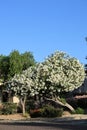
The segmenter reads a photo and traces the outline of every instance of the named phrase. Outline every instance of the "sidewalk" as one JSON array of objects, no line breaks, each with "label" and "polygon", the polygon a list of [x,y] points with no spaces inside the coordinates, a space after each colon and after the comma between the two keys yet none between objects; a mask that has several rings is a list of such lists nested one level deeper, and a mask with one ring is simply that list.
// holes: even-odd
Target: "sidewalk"
[{"label": "sidewalk", "polygon": [[68,124],[80,124],[78,123],[82,124],[85,123],[86,125],[87,121],[87,115],[77,114],[73,114],[75,115],[65,115],[61,117],[51,118],[27,118],[20,116],[22,115],[17,116],[19,115],[12,115],[12,116],[11,118],[8,114],[7,116],[1,115],[0,118],[0,124],[3,123],[26,123],[24,124],[31,123],[43,123],[48,124],[46,123],[59,124],[57,123],[61,124],[59,123]]}]

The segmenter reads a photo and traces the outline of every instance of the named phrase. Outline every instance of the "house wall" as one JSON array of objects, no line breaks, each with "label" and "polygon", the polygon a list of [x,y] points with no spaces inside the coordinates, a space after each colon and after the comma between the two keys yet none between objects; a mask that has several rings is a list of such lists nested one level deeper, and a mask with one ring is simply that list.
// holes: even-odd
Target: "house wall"
[{"label": "house wall", "polygon": [[18,97],[14,96],[13,97],[13,103],[15,103],[19,104],[20,101]]},{"label": "house wall", "polygon": [[87,94],[87,79],[86,77],[82,85],[78,88],[71,92],[74,94]]}]

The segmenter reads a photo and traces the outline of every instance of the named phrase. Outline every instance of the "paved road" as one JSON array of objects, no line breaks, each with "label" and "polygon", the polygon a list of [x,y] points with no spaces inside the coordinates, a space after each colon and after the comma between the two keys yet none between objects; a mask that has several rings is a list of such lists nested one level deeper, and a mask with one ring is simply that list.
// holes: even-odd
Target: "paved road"
[{"label": "paved road", "polygon": [[87,130],[87,124],[74,124],[76,125],[72,124],[59,124],[61,123],[57,124],[53,124],[47,123],[48,124],[44,123],[0,123],[0,130]]}]

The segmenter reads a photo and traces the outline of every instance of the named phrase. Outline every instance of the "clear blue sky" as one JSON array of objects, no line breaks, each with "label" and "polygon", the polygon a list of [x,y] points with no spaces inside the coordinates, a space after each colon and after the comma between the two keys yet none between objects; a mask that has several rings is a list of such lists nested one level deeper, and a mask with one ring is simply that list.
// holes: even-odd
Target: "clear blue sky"
[{"label": "clear blue sky", "polygon": [[7,55],[14,49],[19,50],[20,53],[24,53],[26,51],[31,51],[35,57],[36,61],[43,61],[46,57],[52,53],[57,50],[66,52],[67,53],[71,56],[79,59],[81,63],[86,63],[85,56],[86,58],[87,52],[87,44],[85,40],[85,38],[87,35],[87,0],[0,0],[0,54]]}]

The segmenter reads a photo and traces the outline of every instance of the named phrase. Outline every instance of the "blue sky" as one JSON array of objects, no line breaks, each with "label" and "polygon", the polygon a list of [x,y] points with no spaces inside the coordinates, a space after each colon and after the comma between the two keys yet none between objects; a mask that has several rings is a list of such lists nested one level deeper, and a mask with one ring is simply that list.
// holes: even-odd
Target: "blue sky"
[{"label": "blue sky", "polygon": [[66,52],[67,53],[71,56],[76,58],[80,60],[80,62],[84,64],[87,62],[85,58],[87,54],[87,41],[86,43],[85,38],[87,35],[87,0],[0,0],[0,54],[7,55],[14,49],[19,50],[20,53],[24,53],[26,51],[31,51],[35,57],[36,61],[42,61],[49,55],[57,50]]}]

